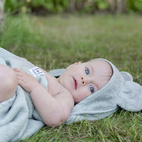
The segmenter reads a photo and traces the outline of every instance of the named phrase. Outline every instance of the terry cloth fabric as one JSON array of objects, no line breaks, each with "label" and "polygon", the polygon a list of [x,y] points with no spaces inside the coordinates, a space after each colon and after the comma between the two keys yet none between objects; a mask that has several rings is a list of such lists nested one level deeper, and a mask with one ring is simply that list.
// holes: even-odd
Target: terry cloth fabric
[{"label": "terry cloth fabric", "polygon": [[[133,79],[130,73],[126,72],[119,72],[119,70],[109,61],[105,59],[95,59],[98,60],[103,60],[107,62],[111,65],[113,72],[113,74],[111,78],[107,84],[102,88],[96,92],[75,105],[70,115],[70,116],[66,122],[66,123],[70,123],[87,119],[88,120],[98,120],[107,117],[117,111],[119,107],[126,110],[135,112],[138,111],[142,110],[142,86],[137,83],[133,82]],[[59,70],[53,70],[55,71],[51,71],[50,73],[55,76],[58,76],[65,72],[65,70],[60,70],[60,72],[57,71]]]},{"label": "terry cloth fabric", "polygon": [[[42,127],[44,126],[44,124],[38,113],[33,104],[29,93],[25,91],[19,86],[18,86],[16,91],[13,97],[10,99],[1,103],[0,104],[0,142],[16,141],[18,139],[26,139],[24,138],[29,137],[32,135],[38,130]],[[32,75],[32,74],[29,69],[34,68],[35,66],[26,60],[17,56],[16,56],[11,53],[7,51],[2,48],[0,48],[0,64],[6,65],[12,68],[20,68],[28,73]],[[41,72],[39,77],[38,75],[35,77],[39,82],[41,84],[47,89],[47,83],[46,76],[44,76]],[[34,76],[36,74],[35,72]]]}]

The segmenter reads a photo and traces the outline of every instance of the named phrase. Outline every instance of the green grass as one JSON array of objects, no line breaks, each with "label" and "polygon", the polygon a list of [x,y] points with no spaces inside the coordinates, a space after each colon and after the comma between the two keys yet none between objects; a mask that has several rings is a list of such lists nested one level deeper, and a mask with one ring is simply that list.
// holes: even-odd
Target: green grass
[{"label": "green grass", "polygon": [[[41,17],[21,15],[16,17],[7,16],[0,30],[0,46],[10,51],[19,56],[26,58],[33,63],[47,70],[58,68],[64,68],[77,61],[86,61],[97,57],[105,58],[113,62],[120,70],[124,70],[130,72],[133,76],[135,81],[142,85],[142,44],[141,40],[142,34],[142,17],[137,15],[96,15],[92,16],[84,15],[78,16],[69,15]],[[135,113],[119,110],[111,116],[102,120],[92,122],[84,121],[68,125],[64,124],[56,128],[44,127],[30,138],[25,140],[28,142],[35,142],[56,141],[60,142],[73,141],[108,142],[137,142],[142,141],[142,112]]]}]

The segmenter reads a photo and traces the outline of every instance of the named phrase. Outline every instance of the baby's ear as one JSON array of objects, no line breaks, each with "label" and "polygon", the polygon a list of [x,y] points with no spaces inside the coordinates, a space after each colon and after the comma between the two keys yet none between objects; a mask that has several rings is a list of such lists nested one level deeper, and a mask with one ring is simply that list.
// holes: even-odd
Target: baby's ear
[{"label": "baby's ear", "polygon": [[74,62],[76,63],[70,65],[65,69],[68,69],[73,66],[81,63],[80,60],[79,62]]},{"label": "baby's ear", "polygon": [[80,64],[82,62],[78,61],[80,62],[75,62],[74,65]]}]

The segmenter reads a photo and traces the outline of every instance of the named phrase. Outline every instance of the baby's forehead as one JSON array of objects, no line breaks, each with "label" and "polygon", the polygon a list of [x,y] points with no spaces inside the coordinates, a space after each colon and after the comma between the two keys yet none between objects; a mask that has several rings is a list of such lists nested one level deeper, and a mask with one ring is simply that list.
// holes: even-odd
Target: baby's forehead
[{"label": "baby's forehead", "polygon": [[96,78],[99,78],[98,83],[99,81],[100,88],[98,89],[100,89],[105,85],[106,85],[111,78],[113,74],[113,71],[111,65],[107,62],[103,60],[92,60],[88,62],[92,65],[92,66],[94,69],[94,71],[95,75],[99,76]]},{"label": "baby's forehead", "polygon": [[112,75],[113,73],[111,65],[107,62],[103,60],[95,59],[97,60],[92,60],[88,61],[89,65],[90,63],[94,69],[103,70],[107,73],[107,74]]},{"label": "baby's forehead", "polygon": [[97,60],[91,60],[87,62],[92,64],[92,66],[102,66],[107,68],[111,68],[111,65],[107,62],[103,60],[95,59]]}]

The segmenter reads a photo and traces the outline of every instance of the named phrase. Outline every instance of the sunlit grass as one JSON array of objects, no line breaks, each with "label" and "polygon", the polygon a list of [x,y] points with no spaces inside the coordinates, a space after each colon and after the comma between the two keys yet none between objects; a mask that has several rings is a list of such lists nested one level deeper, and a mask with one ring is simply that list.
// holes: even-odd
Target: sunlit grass
[{"label": "sunlit grass", "polygon": [[[15,17],[6,17],[0,31],[0,46],[14,53],[27,59],[33,63],[47,70],[58,68],[64,68],[77,61],[86,61],[91,59],[100,57],[110,60],[121,70],[129,71],[133,76],[135,81],[142,84],[142,46],[141,42],[142,32],[142,17],[135,15],[102,15],[86,16],[88,15],[80,16],[67,15],[57,16],[41,17],[23,15]],[[128,112],[120,110],[113,115],[105,119],[92,122],[85,121],[68,125],[64,124],[56,128],[51,128],[46,126],[40,130],[33,136],[25,141],[30,142],[35,142],[56,141],[60,142],[85,141],[89,141],[93,142],[100,141],[108,142],[112,141],[125,142],[135,142],[142,141],[142,112],[136,113]]]}]

